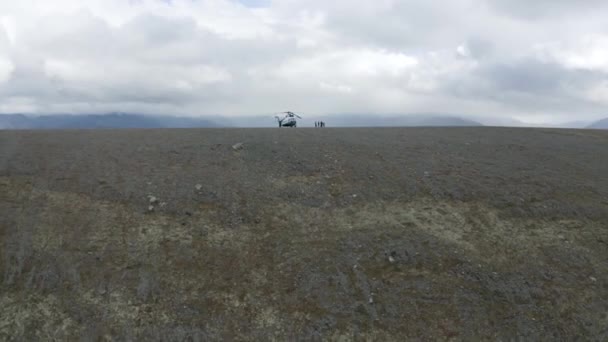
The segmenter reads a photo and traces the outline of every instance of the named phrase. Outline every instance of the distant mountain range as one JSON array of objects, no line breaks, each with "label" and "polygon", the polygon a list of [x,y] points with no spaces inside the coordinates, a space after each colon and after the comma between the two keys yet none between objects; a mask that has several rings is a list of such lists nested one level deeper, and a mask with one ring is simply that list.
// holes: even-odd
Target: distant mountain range
[{"label": "distant mountain range", "polygon": [[593,123],[586,128],[595,129],[608,129],[608,118],[607,118],[600,120]]},{"label": "distant mountain range", "polygon": [[[19,114],[0,114],[0,129],[86,129],[109,128],[196,128],[219,127],[274,127],[276,122],[272,115],[256,116],[225,117],[221,116],[191,117],[183,117],[122,113],[69,115],[67,114],[38,116]],[[325,116],[310,117],[305,115],[299,126],[304,127],[314,127],[314,121],[325,121],[328,127],[406,127],[425,126],[430,127],[481,126],[485,125],[496,126],[529,126],[516,120],[484,118],[429,113],[429,114],[391,115],[386,116],[371,114],[332,114]],[[608,118],[596,122],[590,125],[582,122],[572,122],[553,127],[608,129]]]},{"label": "distant mountain range", "polygon": [[112,113],[108,114],[88,115],[55,115],[33,116],[18,114],[0,114],[0,129],[86,129],[109,128],[179,128],[202,127],[219,127],[220,125],[210,120],[203,118],[195,118],[164,116],[154,116],[135,114]]},{"label": "distant mountain range", "polygon": [[[85,129],[108,128],[182,128],[215,127],[274,127],[276,123],[272,115],[264,116],[222,117],[218,116],[198,118],[119,113],[111,113],[109,114],[79,115],[49,115],[35,116],[19,114],[0,114],[0,129]],[[409,115],[381,116],[370,114],[357,115],[343,114],[336,114],[325,117],[305,117],[300,126],[305,127],[314,127],[314,121],[325,121],[328,127],[361,127],[404,126],[483,126],[478,122],[457,117],[442,115]]]},{"label": "distant mountain range", "polygon": [[382,116],[370,114],[337,114],[335,115],[329,115],[327,119],[320,119],[327,122],[328,127],[415,127],[428,126],[426,127],[453,126],[483,126],[480,122],[456,116],[437,114],[420,114],[400,115]]}]

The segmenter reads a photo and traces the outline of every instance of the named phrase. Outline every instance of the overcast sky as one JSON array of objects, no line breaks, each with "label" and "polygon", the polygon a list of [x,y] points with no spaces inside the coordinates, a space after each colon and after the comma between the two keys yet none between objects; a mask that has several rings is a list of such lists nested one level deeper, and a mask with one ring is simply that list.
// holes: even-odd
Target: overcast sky
[{"label": "overcast sky", "polygon": [[578,120],[590,120],[608,116],[608,0],[458,0],[442,1],[420,0],[209,0],[0,0],[0,113],[100,113],[112,111],[188,115],[256,115],[292,109],[310,115],[329,113],[410,113],[433,112],[514,118],[532,123],[553,123]]}]

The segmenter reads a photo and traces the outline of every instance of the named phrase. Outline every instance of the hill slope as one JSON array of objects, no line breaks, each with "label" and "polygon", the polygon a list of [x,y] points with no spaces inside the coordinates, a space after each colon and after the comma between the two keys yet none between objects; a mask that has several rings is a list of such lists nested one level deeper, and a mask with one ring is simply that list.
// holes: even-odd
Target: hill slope
[{"label": "hill slope", "polygon": [[212,121],[205,119],[195,118],[164,116],[154,116],[135,114],[111,113],[113,114],[83,115],[58,115],[36,116],[28,116],[20,114],[0,114],[0,129],[85,129],[108,128],[188,128],[211,127],[218,127],[219,125]]},{"label": "hill slope", "polygon": [[329,127],[448,127],[459,126],[468,127],[483,126],[479,122],[450,115],[430,114],[420,114],[398,115],[391,116],[348,114],[337,114],[320,119],[326,121]]},{"label": "hill slope", "polygon": [[[0,114],[0,129],[81,129],[104,128],[197,128],[220,127],[274,127],[276,122],[272,115],[260,116],[246,116],[226,117],[218,116],[197,118],[189,117],[159,116],[121,113],[112,113],[108,114],[86,115],[56,115],[36,116],[17,114]],[[441,126],[445,127],[456,126],[482,126],[478,122],[453,116],[431,114],[419,115],[384,116],[372,115],[349,115],[339,114],[332,115],[327,118],[307,118],[301,122],[301,126],[314,126],[313,122],[324,120],[332,127],[374,127]]]},{"label": "hill slope", "polygon": [[364,339],[377,340],[573,340],[606,340],[608,297],[608,163],[608,132],[567,130],[474,128],[358,129],[244,129],[56,131],[2,131],[0,139],[0,339],[33,340],[286,340]]},{"label": "hill slope", "polygon": [[588,128],[597,129],[608,129],[608,118],[600,120],[599,120],[588,126]]}]

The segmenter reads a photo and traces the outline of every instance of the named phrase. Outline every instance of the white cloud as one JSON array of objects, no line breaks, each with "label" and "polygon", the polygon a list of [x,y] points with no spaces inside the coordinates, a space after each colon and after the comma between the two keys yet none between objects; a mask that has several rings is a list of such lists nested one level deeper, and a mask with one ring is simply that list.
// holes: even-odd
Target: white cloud
[{"label": "white cloud", "polygon": [[6,82],[9,78],[14,68],[12,62],[7,58],[3,56],[0,56],[0,83],[2,83]]},{"label": "white cloud", "polygon": [[11,39],[6,28],[11,25],[6,23],[10,21],[8,21],[5,17],[0,20],[0,84],[6,82],[9,78],[14,68],[12,61],[9,54]]},{"label": "white cloud", "polygon": [[323,90],[330,92],[340,93],[344,94],[348,94],[353,93],[353,88],[347,85],[328,82],[321,82],[319,86]]},{"label": "white cloud", "polygon": [[580,40],[569,46],[553,46],[553,51],[551,51],[555,58],[567,67],[572,68],[603,71],[608,73],[608,35],[599,35],[595,34],[586,36],[580,38]]},{"label": "white cloud", "polygon": [[126,111],[196,115],[203,114],[254,114],[286,108],[296,108],[311,113],[336,112],[445,112],[527,117],[532,121],[552,115],[559,121],[571,114],[595,116],[604,110],[608,69],[608,33],[602,14],[607,5],[595,0],[584,5],[564,0],[535,2],[491,0],[457,0],[439,3],[422,0],[370,0],[302,1],[292,0],[257,2],[255,7],[246,7],[247,1],[219,0],[61,0],[51,1],[23,0],[0,2],[0,111],[74,112]]}]

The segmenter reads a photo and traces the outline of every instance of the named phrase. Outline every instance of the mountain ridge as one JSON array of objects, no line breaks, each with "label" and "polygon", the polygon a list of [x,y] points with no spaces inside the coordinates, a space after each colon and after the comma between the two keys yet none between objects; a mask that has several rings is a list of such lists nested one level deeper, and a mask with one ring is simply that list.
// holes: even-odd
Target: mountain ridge
[{"label": "mountain ridge", "polygon": [[587,128],[594,129],[608,129],[608,118],[603,118],[605,119],[601,119],[594,122],[588,126],[587,127]]},{"label": "mountain ridge", "polygon": [[[218,127],[273,127],[275,123],[273,116],[248,116],[228,117],[214,116],[192,117],[160,115],[150,115],[131,113],[109,113],[105,114],[68,114],[46,115],[0,114],[0,129],[85,129],[108,128],[195,128]],[[303,126],[313,126],[313,121],[325,121],[329,127],[419,127],[484,126],[477,121],[454,115],[437,114],[376,115],[372,114],[331,114],[333,115],[305,117]]]},{"label": "mountain ridge", "polygon": [[151,115],[124,113],[109,113],[105,114],[87,114],[83,115],[69,114],[47,115],[5,114],[0,115],[0,129],[78,129],[133,128],[189,128],[220,127],[220,125],[206,118],[172,117],[174,116]]}]

